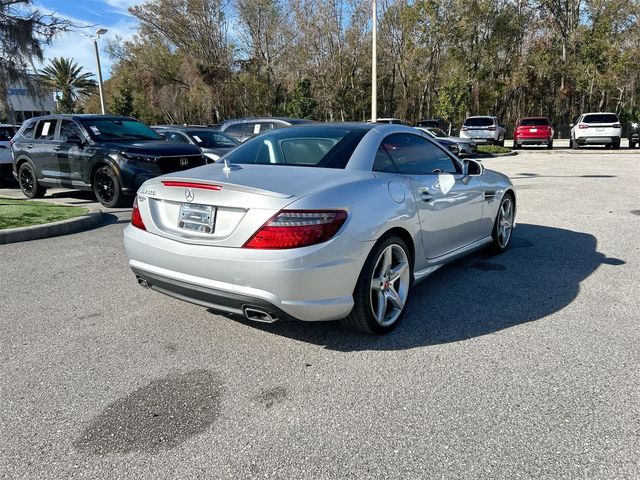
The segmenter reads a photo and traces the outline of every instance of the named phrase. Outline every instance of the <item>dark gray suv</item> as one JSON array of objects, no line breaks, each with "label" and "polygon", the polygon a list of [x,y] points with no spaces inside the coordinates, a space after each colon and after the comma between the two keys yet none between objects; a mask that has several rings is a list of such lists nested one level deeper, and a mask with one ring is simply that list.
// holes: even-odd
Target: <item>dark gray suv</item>
[{"label": "dark gray suv", "polygon": [[146,125],[132,118],[106,115],[50,115],[31,119],[25,122],[12,140],[13,156],[13,172],[26,198],[44,197],[47,187],[62,187],[93,191],[101,204],[108,207],[123,206],[127,201],[127,197],[133,195],[144,181],[159,175],[184,170],[205,164],[206,160],[199,148],[193,145],[167,142]]}]

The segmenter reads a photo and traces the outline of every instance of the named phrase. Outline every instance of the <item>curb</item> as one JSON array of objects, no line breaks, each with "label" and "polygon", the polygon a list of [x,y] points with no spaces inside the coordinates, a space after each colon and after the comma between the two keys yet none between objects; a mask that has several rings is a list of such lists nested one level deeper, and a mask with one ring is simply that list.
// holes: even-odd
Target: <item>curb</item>
[{"label": "curb", "polygon": [[480,152],[473,155],[470,158],[478,160],[483,160],[493,158],[505,157],[518,155],[518,152],[514,151],[510,151],[512,152],[504,153],[498,153],[494,154],[490,153],[484,153]]},{"label": "curb", "polygon": [[104,214],[98,207],[84,207],[89,210],[86,214],[66,220],[39,225],[9,229],[0,230],[0,244],[7,244],[46,238],[76,233],[96,226],[102,223]]}]

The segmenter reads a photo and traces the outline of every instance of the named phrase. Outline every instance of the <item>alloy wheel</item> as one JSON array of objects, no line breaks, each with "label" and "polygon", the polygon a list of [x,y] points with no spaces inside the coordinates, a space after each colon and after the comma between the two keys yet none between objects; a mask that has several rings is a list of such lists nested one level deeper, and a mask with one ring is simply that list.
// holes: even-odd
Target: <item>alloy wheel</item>
[{"label": "alloy wheel", "polygon": [[503,201],[500,207],[497,228],[497,239],[501,248],[506,248],[509,242],[512,233],[514,216],[513,205],[511,198],[507,196]]},{"label": "alloy wheel", "polygon": [[96,173],[95,178],[95,191],[101,203],[110,203],[114,199],[116,187],[114,182],[110,175],[103,169],[99,169]]},{"label": "alloy wheel", "polygon": [[377,323],[383,326],[388,326],[394,323],[403,311],[408,296],[411,275],[409,261],[405,251],[399,244],[390,244],[382,251],[374,267],[371,282],[370,296],[372,313]]}]

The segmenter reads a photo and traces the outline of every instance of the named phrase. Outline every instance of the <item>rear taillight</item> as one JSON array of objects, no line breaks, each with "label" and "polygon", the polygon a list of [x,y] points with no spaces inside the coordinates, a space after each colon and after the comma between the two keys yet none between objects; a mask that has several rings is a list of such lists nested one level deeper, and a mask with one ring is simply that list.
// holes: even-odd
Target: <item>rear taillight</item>
[{"label": "rear taillight", "polygon": [[611,127],[616,128],[621,128],[621,124],[620,123],[616,123]]},{"label": "rear taillight", "polygon": [[142,219],[138,205],[138,197],[136,196],[133,203],[131,220],[131,224],[136,227],[146,231],[146,228]]},{"label": "rear taillight", "polygon": [[488,130],[493,131],[497,130],[496,129],[496,127],[494,126],[490,126],[488,129]]},{"label": "rear taillight", "polygon": [[586,124],[582,124],[582,123],[578,125],[578,128],[581,129],[588,129],[589,127],[590,126]]},{"label": "rear taillight", "polygon": [[464,126],[463,127],[462,125],[461,130],[464,131],[468,130],[468,127]]},{"label": "rear taillight", "polygon": [[262,226],[245,244],[243,248],[262,249],[284,249],[304,247],[324,242],[333,237],[344,223],[347,217],[347,212],[343,210],[329,210],[325,211],[311,210],[286,210],[279,213]]}]

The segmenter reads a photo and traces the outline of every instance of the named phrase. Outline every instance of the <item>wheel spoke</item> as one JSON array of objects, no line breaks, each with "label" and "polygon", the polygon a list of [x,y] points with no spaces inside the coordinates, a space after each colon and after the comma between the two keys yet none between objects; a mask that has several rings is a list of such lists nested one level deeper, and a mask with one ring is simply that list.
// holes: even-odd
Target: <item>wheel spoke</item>
[{"label": "wheel spoke", "polygon": [[387,299],[385,295],[382,291],[379,291],[377,295],[378,299],[378,304],[376,312],[376,319],[380,325],[384,323],[387,304]]},{"label": "wheel spoke", "polygon": [[391,283],[393,283],[407,270],[408,266],[406,262],[403,262],[390,269],[389,274],[389,279]]},{"label": "wheel spoke", "polygon": [[393,287],[390,287],[387,291],[387,297],[392,304],[398,309],[402,309],[404,305],[403,301],[397,292]]},{"label": "wheel spoke", "polygon": [[383,256],[383,261],[381,271],[380,273],[383,275],[387,275],[389,272],[390,267],[391,269],[392,259],[392,246],[390,246],[385,249]]},{"label": "wheel spoke", "polygon": [[380,278],[373,278],[371,282],[371,289],[374,291],[381,291],[383,288],[384,283],[384,279]]}]

